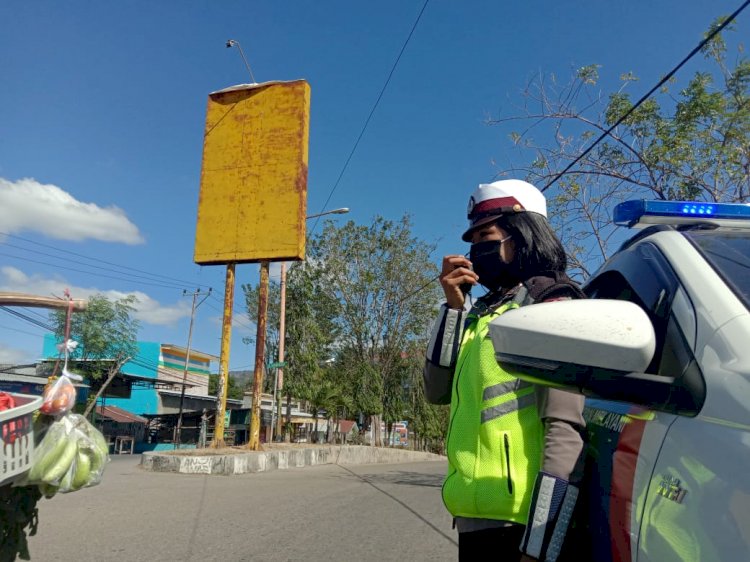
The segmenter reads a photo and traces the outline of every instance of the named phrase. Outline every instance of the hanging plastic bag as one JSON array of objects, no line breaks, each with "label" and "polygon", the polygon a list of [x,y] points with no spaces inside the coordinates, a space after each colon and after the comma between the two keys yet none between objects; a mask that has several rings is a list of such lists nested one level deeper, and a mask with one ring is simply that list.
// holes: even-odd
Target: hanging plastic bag
[{"label": "hanging plastic bag", "polygon": [[53,382],[48,384],[45,388],[43,395],[43,402],[39,410],[44,414],[54,416],[60,416],[70,411],[75,404],[76,396],[76,391],[74,386],[68,376],[63,375],[59,377]]},{"label": "hanging plastic bag", "polygon": [[35,450],[31,469],[19,485],[38,485],[40,490],[45,496],[50,497],[58,492],[68,492],[95,485],[100,482],[108,456],[108,446],[102,434],[82,416],[77,414],[68,414],[50,423]]},{"label": "hanging plastic bag", "polygon": [[60,416],[69,412],[75,404],[76,398],[76,391],[72,381],[75,380],[79,381],[83,378],[67,370],[69,354],[77,348],[77,342],[69,339],[57,346],[61,353],[64,353],[64,365],[62,371],[62,375],[46,386],[43,395],[43,401],[40,411],[45,414],[55,416]]}]

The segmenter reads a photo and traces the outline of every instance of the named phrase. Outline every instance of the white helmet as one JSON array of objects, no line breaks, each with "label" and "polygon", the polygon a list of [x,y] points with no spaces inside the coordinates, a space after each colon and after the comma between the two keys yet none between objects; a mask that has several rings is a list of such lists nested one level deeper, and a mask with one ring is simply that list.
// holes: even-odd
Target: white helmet
[{"label": "white helmet", "polygon": [[546,199],[542,192],[531,184],[521,180],[512,179],[499,181],[489,184],[480,184],[470,198],[467,211],[467,217],[469,221],[469,227],[462,237],[464,241],[471,242],[471,233],[480,226],[495,221],[501,214],[524,212],[535,212],[547,218]]}]

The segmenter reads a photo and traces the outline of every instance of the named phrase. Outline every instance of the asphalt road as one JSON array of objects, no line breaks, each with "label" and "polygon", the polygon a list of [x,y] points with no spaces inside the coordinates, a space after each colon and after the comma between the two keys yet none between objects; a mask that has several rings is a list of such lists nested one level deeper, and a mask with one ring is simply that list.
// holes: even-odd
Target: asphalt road
[{"label": "asphalt road", "polygon": [[440,486],[447,466],[442,462],[347,466],[326,465],[229,477],[146,472],[138,468],[139,456],[115,456],[106,471],[104,481],[98,486],[39,502],[39,533],[29,539],[32,560],[73,562],[142,561],[391,561],[457,561],[456,535],[440,497]]}]

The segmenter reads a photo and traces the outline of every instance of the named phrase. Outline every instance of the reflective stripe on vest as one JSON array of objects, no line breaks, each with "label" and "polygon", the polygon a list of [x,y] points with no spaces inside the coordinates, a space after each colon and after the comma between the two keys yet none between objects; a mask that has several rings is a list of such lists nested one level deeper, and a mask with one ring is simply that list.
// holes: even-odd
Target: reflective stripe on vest
[{"label": "reflective stripe on vest", "polygon": [[536,398],[535,394],[531,393],[516,399],[511,399],[497,406],[483,410],[481,416],[482,423],[485,423],[499,417],[514,411],[529,407],[536,404]]}]

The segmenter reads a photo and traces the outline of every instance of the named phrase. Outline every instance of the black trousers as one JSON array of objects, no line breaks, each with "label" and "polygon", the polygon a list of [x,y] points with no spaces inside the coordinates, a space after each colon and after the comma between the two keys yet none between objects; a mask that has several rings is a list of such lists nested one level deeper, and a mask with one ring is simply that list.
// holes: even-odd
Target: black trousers
[{"label": "black trousers", "polygon": [[489,559],[500,562],[517,562],[522,555],[519,549],[525,528],[519,524],[511,526],[494,528],[478,531],[458,533],[458,539],[459,562],[485,562]]}]

